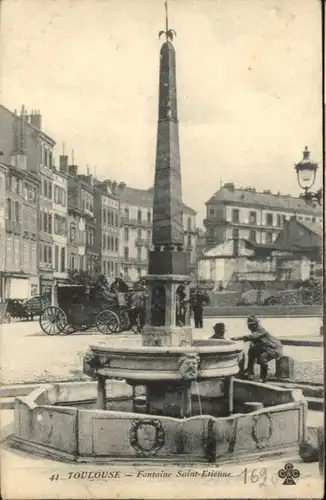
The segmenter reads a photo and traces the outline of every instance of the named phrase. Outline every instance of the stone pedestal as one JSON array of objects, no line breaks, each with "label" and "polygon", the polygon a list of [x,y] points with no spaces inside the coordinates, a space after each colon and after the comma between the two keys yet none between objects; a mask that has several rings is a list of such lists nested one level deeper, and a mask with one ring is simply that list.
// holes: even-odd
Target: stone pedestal
[{"label": "stone pedestal", "polygon": [[282,356],[280,359],[276,360],[276,377],[278,378],[289,379],[293,379],[294,377],[294,360],[290,357],[286,356]]},{"label": "stone pedestal", "polygon": [[183,346],[191,346],[192,342],[192,327],[154,327],[150,325],[146,325],[143,330],[142,341],[142,346],[163,346],[161,347],[170,346],[176,347]]}]

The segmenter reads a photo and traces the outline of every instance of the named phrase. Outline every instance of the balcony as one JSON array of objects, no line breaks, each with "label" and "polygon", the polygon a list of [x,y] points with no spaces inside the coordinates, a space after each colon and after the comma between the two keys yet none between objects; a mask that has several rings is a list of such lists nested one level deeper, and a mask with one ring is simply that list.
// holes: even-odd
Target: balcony
[{"label": "balcony", "polygon": [[121,260],[121,264],[126,265],[132,265],[130,264],[136,265],[137,260],[136,258],[128,257],[122,257]]},{"label": "balcony", "polygon": [[12,233],[19,235],[23,234],[22,233],[22,224],[15,221],[7,220],[6,221],[6,231]]},{"label": "balcony", "polygon": [[144,246],[149,247],[151,244],[151,240],[147,238],[143,239],[141,238],[137,238],[135,242],[136,246],[141,247],[139,246]]},{"label": "balcony", "polygon": [[122,226],[126,226],[145,227],[152,227],[152,221],[148,222],[147,220],[141,220],[133,218],[127,218],[123,216],[121,216],[120,219],[120,225]]}]

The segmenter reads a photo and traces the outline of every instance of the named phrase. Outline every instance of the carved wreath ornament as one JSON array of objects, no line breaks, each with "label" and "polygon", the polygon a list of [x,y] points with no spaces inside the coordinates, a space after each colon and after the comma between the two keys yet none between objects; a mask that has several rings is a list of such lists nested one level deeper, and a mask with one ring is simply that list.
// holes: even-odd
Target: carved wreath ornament
[{"label": "carved wreath ornament", "polygon": [[198,375],[198,370],[200,359],[199,355],[195,354],[183,354],[178,361],[178,368],[180,373],[183,380],[196,380]]},{"label": "carved wreath ornament", "polygon": [[130,433],[130,443],[133,448],[139,453],[144,456],[152,455],[160,449],[161,449],[164,444],[165,438],[164,431],[162,425],[160,421],[155,419],[139,419],[132,422]]},{"label": "carved wreath ornament", "polygon": [[254,416],[252,431],[252,435],[257,447],[261,449],[267,447],[273,432],[273,423],[271,417],[268,413],[258,415]]}]

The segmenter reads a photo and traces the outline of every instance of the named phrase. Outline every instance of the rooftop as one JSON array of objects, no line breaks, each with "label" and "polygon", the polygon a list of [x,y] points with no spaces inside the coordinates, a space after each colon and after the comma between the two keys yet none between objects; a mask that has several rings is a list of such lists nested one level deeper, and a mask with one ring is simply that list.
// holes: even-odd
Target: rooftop
[{"label": "rooftop", "polygon": [[296,222],[304,227],[313,233],[320,237],[324,236],[323,235],[323,233],[322,226],[312,222],[307,221],[303,221],[297,220]]},{"label": "rooftop", "polygon": [[291,196],[287,194],[273,193],[269,190],[258,192],[254,187],[242,188],[237,188],[231,183],[226,183],[206,202],[206,205],[212,204],[231,203],[256,207],[272,208],[276,210],[289,211],[299,211],[305,213],[313,213],[322,215],[322,206],[307,205],[306,199]]},{"label": "rooftop", "polygon": [[[144,189],[133,188],[126,186],[120,195],[120,201],[127,204],[131,205],[144,207],[151,208],[153,207],[153,198],[154,188]],[[183,203],[183,210],[193,215],[196,215],[196,211],[191,208],[187,205]]]}]

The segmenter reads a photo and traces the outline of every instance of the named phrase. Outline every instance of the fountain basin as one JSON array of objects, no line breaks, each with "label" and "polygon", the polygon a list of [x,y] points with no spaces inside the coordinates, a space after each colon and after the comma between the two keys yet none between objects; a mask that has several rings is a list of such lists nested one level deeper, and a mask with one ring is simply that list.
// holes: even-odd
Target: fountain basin
[{"label": "fountain basin", "polygon": [[[221,464],[239,460],[243,461],[274,456],[285,456],[297,453],[300,442],[306,438],[306,425],[307,403],[301,396],[288,389],[235,379],[234,384],[234,402],[238,413],[221,419],[210,415],[199,415],[183,419],[120,410],[133,396],[133,388],[121,381],[107,381],[107,391],[113,410],[101,410],[82,407],[82,402],[96,397],[96,383],[90,382],[49,385],[34,390],[28,396],[16,398],[14,414],[14,434],[8,438],[8,444],[16,448],[56,459],[80,462],[112,463],[122,460],[144,463],[167,462],[181,463],[208,462]],[[266,401],[267,407],[247,414],[240,413],[242,403],[252,400]],[[201,397],[211,392],[206,381],[198,384]]]},{"label": "fountain basin", "polygon": [[168,347],[148,347],[144,346],[118,347],[103,344],[91,345],[88,355],[84,361],[84,372],[91,375],[102,376],[106,378],[123,378],[138,384],[156,381],[162,382],[171,381],[180,381],[186,379],[195,379],[199,380],[236,375],[239,371],[238,364],[239,357],[242,352],[242,345],[237,342],[222,340],[210,340],[206,341],[193,341],[192,346]]}]

